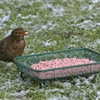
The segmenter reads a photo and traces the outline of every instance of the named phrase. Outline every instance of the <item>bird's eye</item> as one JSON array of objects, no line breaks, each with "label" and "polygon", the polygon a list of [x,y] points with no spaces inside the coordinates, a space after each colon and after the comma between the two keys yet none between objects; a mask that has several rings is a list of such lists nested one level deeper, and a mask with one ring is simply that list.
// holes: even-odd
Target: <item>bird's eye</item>
[{"label": "bird's eye", "polygon": [[18,33],[19,32],[15,32],[16,36]]}]

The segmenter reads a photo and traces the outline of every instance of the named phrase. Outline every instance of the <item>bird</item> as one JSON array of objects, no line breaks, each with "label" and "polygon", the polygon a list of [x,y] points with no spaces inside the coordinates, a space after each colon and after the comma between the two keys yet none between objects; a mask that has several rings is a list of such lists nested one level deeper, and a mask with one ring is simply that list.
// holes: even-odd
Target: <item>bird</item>
[{"label": "bird", "polygon": [[28,34],[28,31],[27,31],[22,28],[15,28],[11,33],[11,34],[2,40],[0,42],[0,60],[6,62],[14,62],[14,60],[13,59],[18,56],[21,56],[23,54],[24,50],[26,44],[25,43],[24,36]]}]

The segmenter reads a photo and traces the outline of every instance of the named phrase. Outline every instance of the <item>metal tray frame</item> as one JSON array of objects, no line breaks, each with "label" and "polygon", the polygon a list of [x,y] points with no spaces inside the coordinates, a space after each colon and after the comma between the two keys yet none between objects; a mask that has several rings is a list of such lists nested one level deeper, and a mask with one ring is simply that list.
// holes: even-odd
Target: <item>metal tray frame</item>
[{"label": "metal tray frame", "polygon": [[[58,77],[42,78],[37,76],[41,73],[45,73],[44,74],[51,71],[59,71],[59,70],[71,68],[71,69],[81,67],[87,67],[88,65],[90,68],[93,64],[93,66],[95,65],[100,66],[100,55],[99,53],[92,50],[88,48],[75,48],[73,49],[64,50],[49,52],[36,54],[24,56],[15,57],[14,59],[14,63],[15,62],[17,67],[21,72],[21,77],[24,78],[24,75],[22,74],[27,74],[40,82],[41,87],[44,87],[44,81],[48,80],[59,79],[60,79],[72,76],[77,76],[81,75],[83,76],[88,74],[97,73],[99,72],[99,70],[95,71],[91,71],[87,73],[83,73],[73,74],[65,76]],[[95,63],[87,64],[78,65],[72,66],[67,66],[59,68],[56,68],[44,70],[35,70],[30,67],[32,64],[37,63],[40,61],[51,60],[51,59],[60,58],[64,58],[66,57],[70,58],[72,57],[81,58],[85,57],[83,58],[86,58],[97,61]],[[34,75],[35,72],[38,75]]]}]

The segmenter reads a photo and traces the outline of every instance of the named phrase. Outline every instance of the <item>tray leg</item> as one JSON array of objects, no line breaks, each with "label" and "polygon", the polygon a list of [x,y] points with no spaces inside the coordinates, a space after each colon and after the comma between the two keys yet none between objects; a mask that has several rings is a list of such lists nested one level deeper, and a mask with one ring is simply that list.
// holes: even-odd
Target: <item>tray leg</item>
[{"label": "tray leg", "polygon": [[23,80],[27,80],[25,79],[29,77],[29,75],[25,74],[27,73],[21,72],[21,75],[20,75],[22,79]]},{"label": "tray leg", "polygon": [[44,81],[39,81],[40,88],[44,88],[45,86]]}]

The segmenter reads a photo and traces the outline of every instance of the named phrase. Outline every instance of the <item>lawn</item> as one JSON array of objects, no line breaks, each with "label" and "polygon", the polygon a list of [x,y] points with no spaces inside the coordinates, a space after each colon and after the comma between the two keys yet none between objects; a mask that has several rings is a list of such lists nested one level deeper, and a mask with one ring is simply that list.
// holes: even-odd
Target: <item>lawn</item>
[{"label": "lawn", "polygon": [[[29,35],[25,36],[26,46],[23,55],[28,55],[52,51],[75,48],[79,47],[84,47],[92,49],[98,52],[100,52],[100,0],[3,0],[1,1],[0,2],[0,40],[9,35],[14,28],[21,27],[25,29],[29,32]],[[33,80],[31,77],[28,78],[24,81],[21,79],[20,74],[15,64],[11,62],[9,63],[1,61],[0,62],[0,100],[100,100],[100,74],[98,73],[94,75],[90,75],[87,77],[77,77],[69,79],[52,81],[51,83],[48,81],[46,87],[41,89],[38,82]]]}]

